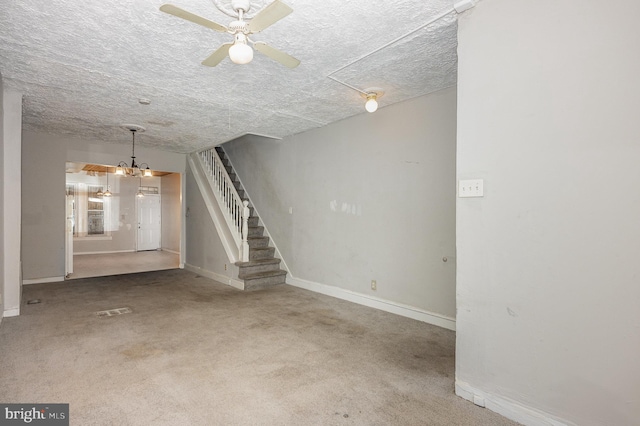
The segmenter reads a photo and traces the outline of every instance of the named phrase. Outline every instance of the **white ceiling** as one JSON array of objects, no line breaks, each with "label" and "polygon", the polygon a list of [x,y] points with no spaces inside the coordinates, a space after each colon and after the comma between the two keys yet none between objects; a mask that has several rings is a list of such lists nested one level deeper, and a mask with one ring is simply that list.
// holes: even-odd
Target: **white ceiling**
[{"label": "white ceiling", "polygon": [[[199,64],[222,43],[233,41],[229,34],[219,33],[159,11],[160,5],[168,2],[226,26],[232,19],[216,8],[214,2],[230,4],[230,0],[6,0],[0,2],[0,68],[5,86],[23,93],[23,129],[130,145],[130,133],[119,126],[125,122],[145,126],[148,131],[136,138],[136,145],[183,153],[216,145],[248,132],[282,138],[364,112],[364,101],[359,93],[328,78],[333,72],[423,25],[441,12],[451,8],[454,0],[284,0],[295,12],[252,38],[267,43],[301,60],[301,66],[292,70],[256,52],[252,63],[245,65],[232,64],[228,58],[214,69]],[[371,87],[381,87],[386,93],[379,103],[381,107],[454,85],[456,81],[456,15],[452,13],[435,23],[334,74],[337,79],[362,90]],[[253,0],[252,11],[266,6],[271,0]],[[139,98],[151,99],[151,105],[140,105]]]}]

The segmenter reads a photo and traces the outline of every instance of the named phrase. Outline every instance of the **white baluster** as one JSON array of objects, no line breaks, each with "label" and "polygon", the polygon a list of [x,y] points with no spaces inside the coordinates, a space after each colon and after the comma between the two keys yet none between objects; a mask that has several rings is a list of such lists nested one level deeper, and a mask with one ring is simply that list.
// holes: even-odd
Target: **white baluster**
[{"label": "white baluster", "polygon": [[248,232],[248,219],[250,215],[250,210],[247,202],[241,199],[233,182],[232,182],[224,164],[215,148],[199,152],[207,173],[210,177],[210,182],[218,200],[225,211],[226,220],[233,230],[237,238],[240,237],[240,260],[246,263],[249,259]]},{"label": "white baluster", "polygon": [[249,255],[248,232],[248,221],[250,213],[250,210],[248,206],[249,202],[245,200],[243,203],[244,209],[243,207],[242,222],[242,245],[241,256],[242,262],[249,262]]}]

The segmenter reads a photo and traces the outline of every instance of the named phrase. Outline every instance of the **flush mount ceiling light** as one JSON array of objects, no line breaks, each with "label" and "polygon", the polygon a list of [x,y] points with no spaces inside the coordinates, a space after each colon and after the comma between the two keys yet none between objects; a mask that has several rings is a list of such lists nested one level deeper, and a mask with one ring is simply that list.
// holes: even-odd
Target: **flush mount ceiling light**
[{"label": "flush mount ceiling light", "polygon": [[461,14],[467,10],[474,7],[478,0],[460,0],[448,9],[440,13],[425,23],[418,27],[363,55],[327,75],[328,78],[344,86],[359,92],[367,99],[365,106],[366,110],[371,113],[376,112],[378,105],[377,98],[381,97],[384,92],[378,92],[375,88],[362,90],[338,79],[335,74],[385,49],[426,28],[453,13]]},{"label": "flush mount ceiling light", "polygon": [[378,99],[384,95],[384,91],[381,89],[376,87],[372,88],[365,89],[362,95],[366,100],[365,105],[365,109],[370,113],[375,112],[378,108]]},{"label": "flush mount ceiling light", "polygon": [[376,94],[370,94],[368,95],[367,96],[367,100],[365,104],[365,109],[370,113],[372,113],[376,111],[378,107],[377,96]]},{"label": "flush mount ceiling light", "polygon": [[129,167],[125,161],[120,161],[116,167],[115,174],[125,176],[140,176],[149,177],[153,175],[152,172],[147,163],[137,164],[135,160],[135,136],[137,132],[143,132],[147,129],[141,126],[133,124],[125,124],[121,126],[130,131],[132,135],[132,149],[131,164]]}]

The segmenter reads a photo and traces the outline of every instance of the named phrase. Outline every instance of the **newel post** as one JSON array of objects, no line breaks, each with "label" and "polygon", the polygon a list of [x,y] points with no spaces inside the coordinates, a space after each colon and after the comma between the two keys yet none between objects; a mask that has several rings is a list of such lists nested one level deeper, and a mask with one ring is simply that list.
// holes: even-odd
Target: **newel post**
[{"label": "newel post", "polygon": [[249,262],[249,255],[248,232],[248,221],[250,214],[250,210],[248,206],[248,201],[244,199],[243,204],[244,208],[242,214],[242,237],[241,260],[243,262]]}]

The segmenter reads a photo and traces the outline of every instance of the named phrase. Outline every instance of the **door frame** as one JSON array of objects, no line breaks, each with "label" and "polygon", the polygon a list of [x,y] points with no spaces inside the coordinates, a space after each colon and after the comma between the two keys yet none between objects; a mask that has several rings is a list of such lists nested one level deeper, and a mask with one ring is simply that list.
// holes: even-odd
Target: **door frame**
[{"label": "door frame", "polygon": [[67,277],[73,273],[73,237],[74,215],[74,209],[75,197],[72,195],[66,195],[65,226],[65,276]]}]

